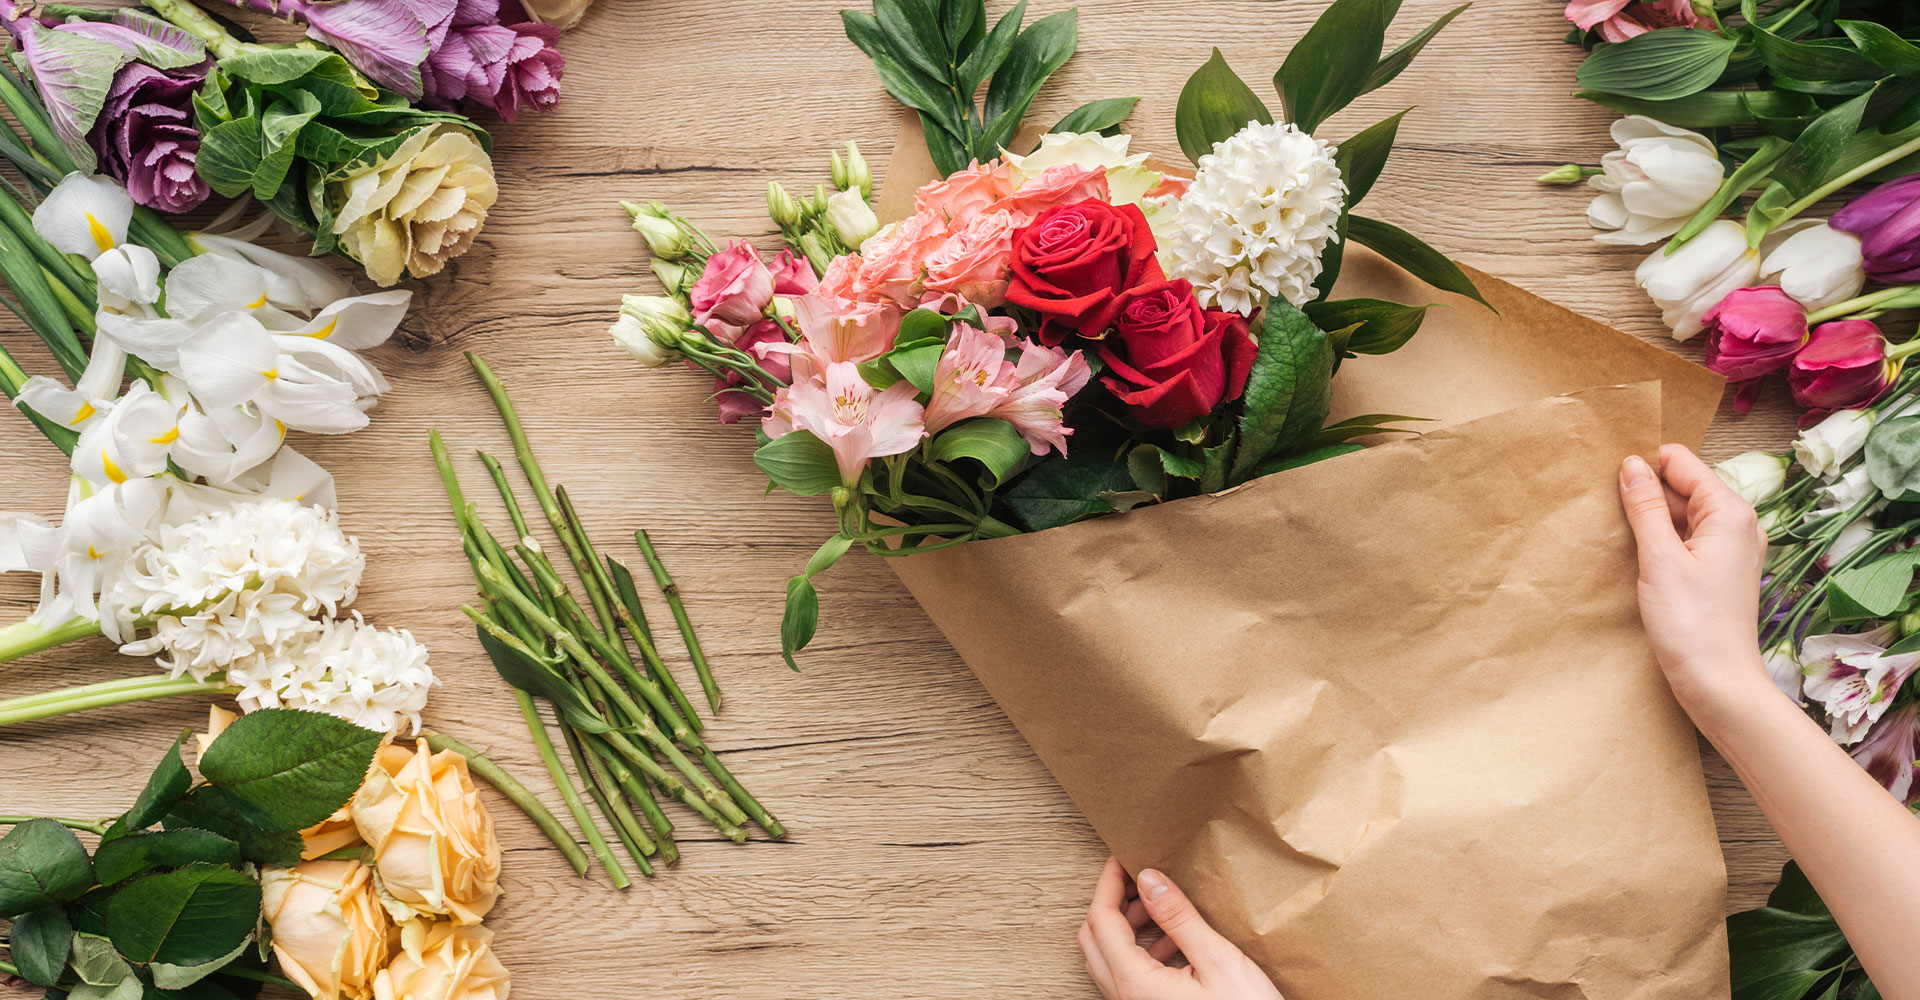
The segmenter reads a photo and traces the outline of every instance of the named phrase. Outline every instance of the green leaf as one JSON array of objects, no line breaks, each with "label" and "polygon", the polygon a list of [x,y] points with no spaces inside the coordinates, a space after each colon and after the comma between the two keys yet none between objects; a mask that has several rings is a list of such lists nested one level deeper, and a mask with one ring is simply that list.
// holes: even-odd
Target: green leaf
[{"label": "green leaf", "polygon": [[845,10],[841,12],[846,36],[870,58],[888,94],[902,104],[921,112],[925,121],[935,124],[958,142],[960,126],[955,120],[951,97],[938,80],[930,79],[919,71],[899,61],[888,46],[877,20],[873,15],[861,11]]},{"label": "green leaf", "polygon": [[951,56],[938,20],[937,4],[930,4],[917,0],[872,0],[873,14],[881,32],[893,54],[935,81],[945,81]]},{"label": "green leaf", "polygon": [[960,91],[970,96],[976,93],[980,85],[996,72],[1010,54],[1015,40],[1019,36],[1027,1],[1021,0],[1014,7],[1001,17],[979,45],[965,57],[955,73]]},{"label": "green leaf", "polygon": [[756,450],[753,461],[775,485],[799,496],[816,496],[843,485],[832,449],[823,441],[809,432],[796,430],[773,439]]},{"label": "green leaf", "polygon": [[218,66],[225,73],[254,83],[268,85],[289,83],[319,69],[331,60],[345,64],[332,50],[320,49],[269,47],[247,47],[241,52],[219,60]]},{"label": "green leaf", "polygon": [[980,41],[985,31],[985,11],[984,0],[939,0],[940,29],[955,60],[964,59]]},{"label": "green leaf", "polygon": [[1160,459],[1163,470],[1170,476],[1179,478],[1198,479],[1204,474],[1204,464],[1201,460],[1186,456],[1176,454],[1163,448],[1160,452]]},{"label": "green leaf", "polygon": [[1365,92],[1381,58],[1386,28],[1399,7],[1399,0],[1334,0],[1292,48],[1272,81],[1282,99],[1287,120],[1309,133]]},{"label": "green leaf", "polygon": [[62,906],[53,905],[21,914],[13,920],[8,941],[11,961],[19,970],[21,977],[34,984],[45,987],[53,986],[64,972],[73,937],[71,922]]},{"label": "green leaf", "polygon": [[1755,50],[1776,79],[1784,78],[1811,83],[1823,82],[1842,83],[1877,79],[1886,73],[1873,61],[1859,52],[1848,39],[1836,38],[1792,41],[1764,28],[1755,28],[1751,33]]},{"label": "green leaf", "polygon": [[150,776],[131,809],[123,816],[121,823],[127,831],[143,830],[159,822],[180,798],[186,794],[193,781],[182,759],[181,747],[185,738],[184,733],[169,749]]},{"label": "green leaf", "polygon": [[1113,506],[1100,496],[1105,493],[1117,493],[1133,489],[1134,483],[1125,463],[1117,460],[1114,452],[1076,441],[1076,446],[1066,458],[1040,463],[999,495],[1016,519],[1029,531],[1044,530],[1113,511]]},{"label": "green leaf", "polygon": [[[884,356],[886,361],[918,390],[924,394],[932,391],[934,374],[939,360],[944,350],[944,336],[904,342]],[[903,321],[903,334],[906,327]]]},{"label": "green leaf", "polygon": [[795,655],[809,644],[816,633],[819,614],[818,595],[808,576],[802,575],[789,579],[781,626],[782,658],[793,671],[799,671]]},{"label": "green leaf", "polygon": [[1277,298],[1266,306],[1256,335],[1260,347],[1247,381],[1239,427],[1239,445],[1230,470],[1229,484],[1244,482],[1265,459],[1303,443],[1323,425],[1330,405],[1329,386],[1335,356],[1325,333],[1304,313]]},{"label": "green leaf", "polygon": [[1385,300],[1362,298],[1309,302],[1304,311],[1314,324],[1324,330],[1337,330],[1358,326],[1347,339],[1345,350],[1351,353],[1376,355],[1389,353],[1402,347],[1418,330],[1430,305],[1412,306]]},{"label": "green leaf", "polygon": [[1335,150],[1335,163],[1348,187],[1347,209],[1357,206],[1377,179],[1390,156],[1397,133],[1397,128],[1407,111],[1402,111],[1365,129],[1339,144]]},{"label": "green leaf", "polygon": [[69,993],[69,1000],[140,1000],[143,990],[134,970],[105,937],[79,932],[72,939],[70,963],[80,983]]},{"label": "green leaf", "polygon": [[997,489],[1022,468],[1031,456],[1031,447],[1010,422],[994,418],[976,418],[943,430],[930,443],[930,456],[935,462],[950,463],[963,458],[979,462],[983,466],[982,485],[989,489]]},{"label": "green leaf", "polygon": [[1406,422],[1427,422],[1433,419],[1395,414],[1375,413],[1355,416],[1323,427],[1314,436],[1309,443],[1311,447],[1317,448],[1351,440],[1353,438],[1385,433],[1419,433],[1410,428],[1395,427],[1390,425]]},{"label": "green leaf", "polygon": [[1844,32],[1862,54],[1888,71],[1900,76],[1920,76],[1920,45],[1902,37],[1886,26],[1871,21],[1839,20],[1834,23]]},{"label": "green leaf", "polygon": [[1825,582],[1830,616],[1836,621],[1876,619],[1890,616],[1901,607],[1913,582],[1916,569],[1920,569],[1920,549],[1909,549],[1884,556],[1868,564],[1832,574]]},{"label": "green leaf", "polygon": [[1224,489],[1228,483],[1228,470],[1233,458],[1239,437],[1239,429],[1230,427],[1224,440],[1213,446],[1204,448],[1202,452],[1202,473],[1198,484],[1202,492],[1212,494]]},{"label": "green leaf", "polygon": [[1830,915],[1830,911],[1797,863],[1789,860],[1783,867],[1781,877],[1767,899],[1767,907],[1801,913],[1820,915]]},{"label": "green leaf", "polygon": [[252,942],[250,938],[240,942],[227,954],[208,961],[193,965],[177,965],[157,962],[148,967],[156,988],[163,991],[176,991],[185,990],[231,964],[247,951]]},{"label": "green leaf", "polygon": [[561,656],[544,657],[523,645],[504,641],[484,626],[475,623],[476,635],[500,677],[515,688],[548,699],[564,714],[570,726],[586,732],[605,733],[611,728],[598,714],[589,700],[560,670]]},{"label": "green leaf", "polygon": [[943,345],[948,333],[949,319],[933,309],[917,308],[902,315],[898,334],[895,339],[896,351],[902,348],[923,346],[930,342]]},{"label": "green leaf", "polygon": [[1354,215],[1348,221],[1348,236],[1379,253],[1417,278],[1436,288],[1468,297],[1492,310],[1491,306],[1461,269],[1452,261],[1416,237],[1390,224],[1378,220]]},{"label": "green leaf", "polygon": [[1882,494],[1891,499],[1902,499],[1920,490],[1920,416],[1905,416],[1882,422],[1874,427],[1868,437],[1864,450],[1869,479]]},{"label": "green leaf", "polygon": [[1210,57],[1186,82],[1177,100],[1175,116],[1176,133],[1182,150],[1193,163],[1212,151],[1213,145],[1236,134],[1251,122],[1270,124],[1273,120],[1270,112],[1245,82],[1229,67],[1219,49],[1214,48]]},{"label": "green leaf", "polygon": [[1701,129],[1754,123],[1757,115],[1772,118],[1790,118],[1813,110],[1813,102],[1804,95],[1782,91],[1704,91],[1678,98],[1651,100],[1584,89],[1574,95],[1602,105],[1624,115],[1645,115],[1682,128]]},{"label": "green leaf", "polygon": [[1771,176],[1797,198],[1805,196],[1821,183],[1859,128],[1861,119],[1871,95],[1863,94],[1826,111],[1803,131],[1774,168]]},{"label": "green leaf", "polygon": [[237,842],[211,831],[190,828],[164,831],[135,833],[101,844],[95,854],[94,863],[99,885],[110,886],[150,870],[178,868],[198,863],[237,867],[244,861]]},{"label": "green leaf", "polygon": [[1049,131],[1058,133],[1071,132],[1078,133],[1097,132],[1108,135],[1115,134],[1121,124],[1132,111],[1140,98],[1112,98],[1093,101],[1083,105],[1064,117]]},{"label": "green leaf", "polygon": [[1390,82],[1402,72],[1428,43],[1450,22],[1470,7],[1472,3],[1464,3],[1445,14],[1380,60],[1367,80],[1363,93],[1372,91]]},{"label": "green leaf", "polygon": [[268,106],[261,118],[262,146],[263,154],[251,185],[255,198],[270,200],[279,189],[292,165],[296,150],[296,140],[300,131],[320,113],[318,101],[305,91],[296,91],[292,100],[279,100]]},{"label": "green leaf", "polygon": [[804,570],[805,575],[809,577],[820,575],[836,564],[850,549],[852,542],[850,538],[844,534],[837,534],[823,543],[809,559]]},{"label": "green leaf", "polygon": [[269,709],[240,716],[211,744],[198,763],[203,777],[217,788],[238,815],[266,831],[298,831],[324,820],[349,800],[362,784],[383,735],[322,713]]},{"label": "green leaf", "polygon": [[1028,109],[1047,79],[1070,59],[1077,45],[1077,11],[1069,9],[1036,21],[1016,38],[1003,64],[991,77],[983,107],[983,127],[973,143],[972,154],[983,162],[997,155],[999,150],[1010,143]]},{"label": "green leaf", "polygon": [[1736,41],[1704,29],[1674,27],[1658,29],[1620,42],[1601,45],[1576,71],[1576,80],[1581,87],[1610,94],[1652,100],[1671,100],[1703,91],[1721,77],[1736,46]]},{"label": "green leaf", "polygon": [[251,191],[254,174],[260,167],[262,136],[260,119],[249,116],[224,122],[203,133],[195,164],[196,170],[214,191],[226,197],[235,197]]},{"label": "green leaf", "polygon": [[[1768,995],[1789,996],[1797,1000],[1801,993],[1768,993],[1779,986],[1774,981],[1789,973],[1812,971],[1822,973],[1844,959],[1848,949],[1844,936],[1831,915],[1797,913],[1768,907],[1736,914],[1727,920],[1734,995],[1741,998]],[[1802,992],[1820,977],[1816,975],[1802,986]]]},{"label": "green leaf", "polygon": [[240,817],[218,788],[203,786],[194,790],[176,804],[163,821],[164,829],[169,831],[195,829],[212,831],[238,844],[244,860],[256,864],[289,867],[301,860],[303,843],[298,831],[264,831]]},{"label": "green leaf", "polygon": [[158,962],[182,967],[217,960],[248,939],[260,917],[261,887],[254,879],[229,867],[198,865],[167,872],[143,876],[123,885],[108,900],[102,914],[107,935],[121,955],[138,964]]},{"label": "green leaf", "polygon": [[1255,479],[1301,467],[1329,459],[1365,450],[1364,446],[1348,442],[1320,446],[1292,455],[1277,456],[1264,462],[1255,470],[1250,478]]},{"label": "green leaf", "polygon": [[12,919],[20,914],[52,904],[68,902],[87,892],[94,884],[93,870],[86,851],[71,831],[50,819],[33,819],[14,827],[0,841],[0,918]]},{"label": "green leaf", "polygon": [[1769,175],[1777,161],[1784,155],[1791,144],[1781,138],[1769,136],[1755,152],[1733,172],[1716,192],[1688,221],[1675,235],[1668,247],[1669,254],[1702,231],[1729,208],[1734,202],[1754,185]]}]

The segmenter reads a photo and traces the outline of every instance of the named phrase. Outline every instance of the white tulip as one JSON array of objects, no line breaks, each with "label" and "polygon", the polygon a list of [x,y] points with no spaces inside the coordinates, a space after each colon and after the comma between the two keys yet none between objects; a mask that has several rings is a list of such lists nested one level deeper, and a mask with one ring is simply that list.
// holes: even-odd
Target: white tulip
[{"label": "white tulip", "polygon": [[33,213],[33,227],[36,233],[61,252],[79,255],[90,261],[125,243],[134,208],[133,199],[120,184],[107,176],[75,173],[67,174],[47,195]]},{"label": "white tulip", "polygon": [[1635,114],[1613,122],[1610,133],[1620,148],[1601,157],[1603,173],[1589,178],[1588,184],[1600,192],[1587,209],[1591,225],[1607,231],[1594,237],[1601,242],[1642,246],[1672,236],[1720,188],[1725,172],[1712,143],[1702,135]]},{"label": "white tulip", "polygon": [[826,219],[845,247],[858,247],[880,229],[880,222],[864,196],[858,188],[850,188],[833,195],[827,199]]},{"label": "white tulip", "polygon": [[1772,282],[1812,312],[1855,297],[1864,286],[1866,278],[1863,267],[1861,241],[1853,234],[1835,230],[1825,223],[1818,223],[1795,230],[1768,253],[1761,265],[1761,277]]},{"label": "white tulip", "polygon": [[1662,320],[1668,325],[1675,340],[1684,341],[1703,330],[1703,317],[1730,292],[1756,283],[1760,272],[1760,252],[1748,247],[1745,229],[1739,222],[1723,219],[1714,222],[1670,255],[1663,248],[1650,255],[1636,270],[1635,279],[1662,311]]},{"label": "white tulip", "polygon": [[1717,464],[1714,468],[1716,474],[1750,504],[1757,505],[1777,494],[1784,487],[1786,475],[1790,462],[1785,456],[1759,451],[1751,451]]},{"label": "white tulip", "polygon": [[1814,426],[1800,432],[1792,446],[1795,458],[1810,476],[1831,477],[1862,448],[1873,425],[1873,415],[1867,411],[1841,410],[1833,413]]}]

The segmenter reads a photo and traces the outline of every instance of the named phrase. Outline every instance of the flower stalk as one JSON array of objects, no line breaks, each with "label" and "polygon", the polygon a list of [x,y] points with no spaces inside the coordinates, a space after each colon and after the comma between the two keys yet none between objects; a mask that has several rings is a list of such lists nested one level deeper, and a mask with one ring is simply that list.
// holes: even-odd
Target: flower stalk
[{"label": "flower stalk", "polygon": [[50,628],[30,621],[23,621],[0,628],[0,662],[10,661],[73,641],[101,634],[100,622],[77,617]]},{"label": "flower stalk", "polygon": [[228,683],[222,675],[198,682],[189,678],[176,679],[166,675],[154,675],[127,681],[113,681],[71,688],[0,702],[0,727],[96,709],[189,695],[230,695],[239,693],[240,687]]},{"label": "flower stalk", "polygon": [[424,729],[421,734],[434,751],[453,751],[466,759],[470,770],[490,783],[526,815],[561,851],[578,874],[585,876],[587,864],[584,854],[554,816],[535,795],[494,762],[462,742],[432,729]]}]

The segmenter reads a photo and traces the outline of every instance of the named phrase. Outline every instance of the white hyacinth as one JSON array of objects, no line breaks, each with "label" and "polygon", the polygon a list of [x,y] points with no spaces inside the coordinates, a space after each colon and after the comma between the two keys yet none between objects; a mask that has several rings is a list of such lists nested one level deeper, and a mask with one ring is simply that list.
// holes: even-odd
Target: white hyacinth
[{"label": "white hyacinth", "polygon": [[417,732],[430,689],[438,683],[429,665],[427,650],[406,630],[382,630],[366,624],[356,612],[351,620],[318,620],[281,649],[258,652],[227,667],[227,681],[242,688],[236,698],[247,713],[264,708],[283,708],[321,712],[339,717],[362,727],[398,735],[404,727],[409,734]]},{"label": "white hyacinth", "polygon": [[1347,190],[1328,144],[1286,123],[1261,124],[1256,121],[1200,157],[1193,182],[1182,199],[1163,263],[1171,276],[1191,281],[1202,305],[1248,315],[1276,296],[1297,306],[1313,299],[1312,285],[1321,272],[1323,250],[1334,237]]}]

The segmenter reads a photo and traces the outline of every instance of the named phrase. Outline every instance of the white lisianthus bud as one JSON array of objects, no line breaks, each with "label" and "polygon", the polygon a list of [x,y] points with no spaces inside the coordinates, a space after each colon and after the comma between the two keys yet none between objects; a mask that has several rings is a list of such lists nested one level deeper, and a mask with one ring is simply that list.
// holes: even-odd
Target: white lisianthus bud
[{"label": "white lisianthus bud", "polygon": [[1615,121],[1610,132],[1621,148],[1602,156],[1602,173],[1589,178],[1588,185],[1601,192],[1588,207],[1589,221],[1594,227],[1608,231],[1595,236],[1601,242],[1642,246],[1672,236],[1720,188],[1725,172],[1711,141],[1698,134],[1637,114]]},{"label": "white lisianthus bud", "polygon": [[854,142],[847,142],[846,168],[846,183],[842,187],[859,189],[864,197],[871,197],[873,180],[870,168]]},{"label": "white lisianthus bud", "polygon": [[676,347],[692,318],[686,306],[676,299],[658,296],[623,296],[620,318],[610,330],[611,335],[646,367],[659,367],[677,358]]},{"label": "white lisianthus bud", "polygon": [[609,330],[613,339],[645,367],[654,368],[662,367],[675,359],[673,353],[659,346],[647,333],[644,324],[623,312]]},{"label": "white lisianthus bud", "polygon": [[699,277],[698,271],[683,264],[654,257],[649,263],[650,268],[663,285],[668,295],[681,298]]},{"label": "white lisianthus bud", "polygon": [[802,217],[801,207],[792,196],[778,181],[768,183],[767,194],[767,206],[770,219],[778,226],[788,227],[798,224]]},{"label": "white lisianthus bud", "polygon": [[1793,232],[1767,255],[1761,265],[1762,278],[1771,280],[1811,312],[1853,298],[1865,285],[1861,239],[1856,235],[1836,230],[1824,222]]},{"label": "white lisianthus bud", "polygon": [[1731,291],[1755,284],[1760,272],[1759,252],[1748,247],[1745,228],[1738,222],[1724,219],[1714,222],[1670,255],[1663,249],[1654,251],[1636,270],[1635,279],[1662,311],[1662,319],[1671,329],[1674,340],[1684,341],[1703,330],[1703,317]]},{"label": "white lisianthus bud", "polygon": [[1873,417],[1869,412],[1857,410],[1841,410],[1832,414],[1816,425],[1801,432],[1792,445],[1794,456],[1809,475],[1825,478],[1833,475],[1862,448],[1873,425]]},{"label": "white lisianthus bud", "polygon": [[685,256],[689,249],[689,242],[685,233],[671,220],[648,214],[640,214],[633,218],[633,228],[642,235],[654,256],[675,261]]},{"label": "white lisianthus bud", "polygon": [[1751,451],[1719,463],[1714,468],[1716,474],[1750,504],[1757,505],[1779,493],[1784,486],[1789,461],[1785,456],[1759,451]]},{"label": "white lisianthus bud", "polygon": [[827,200],[826,219],[844,246],[851,248],[858,247],[880,229],[879,221],[863,194],[856,188],[839,192]]}]

